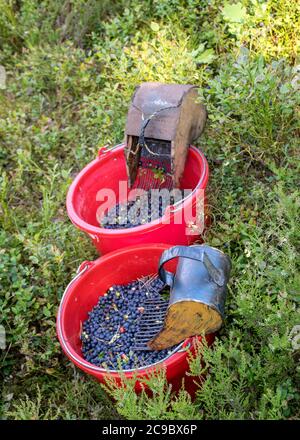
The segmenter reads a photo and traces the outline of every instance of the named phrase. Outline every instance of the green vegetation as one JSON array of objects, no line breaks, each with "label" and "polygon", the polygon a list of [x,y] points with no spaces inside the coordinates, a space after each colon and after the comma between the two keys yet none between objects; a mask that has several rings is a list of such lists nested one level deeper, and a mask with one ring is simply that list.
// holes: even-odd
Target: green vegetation
[{"label": "green vegetation", "polygon": [[[299,244],[299,160],[299,64],[300,4],[287,0],[144,0],[87,0],[0,0],[0,65],[5,68],[6,77],[0,69],[0,212],[1,218],[0,247],[0,323],[7,331],[7,347],[0,352],[2,394],[1,407],[2,417],[11,419],[82,418],[113,418],[292,419],[299,417],[299,351],[290,338],[291,330],[299,323],[299,295],[300,281],[297,248]],[[86,236],[74,228],[67,217],[64,204],[67,188],[78,171],[95,156],[101,146],[122,141],[126,110],[135,86],[145,80],[199,84],[209,112],[209,121],[204,135],[198,144],[209,160],[210,174],[208,196],[212,225],[205,235],[207,243],[220,247],[232,257],[233,269],[226,309],[226,321],[212,349],[203,346],[198,349],[205,362],[201,365],[198,357],[191,359],[191,369],[196,376],[206,371],[206,378],[193,405],[184,391],[173,401],[162,372],[153,383],[154,398],[133,395],[131,382],[116,390],[112,382],[108,387],[117,402],[112,405],[103,389],[90,378],[75,369],[63,354],[55,336],[55,318],[58,304],[68,280],[72,278],[80,261],[97,258],[95,250]]]}]

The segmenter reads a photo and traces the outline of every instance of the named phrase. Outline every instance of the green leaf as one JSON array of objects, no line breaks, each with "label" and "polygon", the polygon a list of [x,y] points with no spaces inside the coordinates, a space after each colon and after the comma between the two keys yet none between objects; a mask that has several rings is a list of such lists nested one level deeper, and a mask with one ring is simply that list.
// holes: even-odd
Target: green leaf
[{"label": "green leaf", "polygon": [[222,9],[222,14],[224,19],[230,22],[237,23],[241,23],[245,18],[247,14],[246,9],[241,3],[232,4],[226,3],[224,7]]},{"label": "green leaf", "polygon": [[159,27],[158,23],[154,22],[151,22],[150,26],[151,28],[154,32],[158,32],[159,31]]},{"label": "green leaf", "polygon": [[67,179],[69,177],[70,173],[70,171],[68,170],[62,169],[61,174],[64,179]]},{"label": "green leaf", "polygon": [[5,66],[0,65],[0,89],[5,89],[6,87],[6,71],[4,67]]},{"label": "green leaf", "polygon": [[194,58],[196,58],[198,54],[202,53],[203,52],[205,48],[205,44],[201,43],[197,48],[192,51],[191,52],[191,56]]},{"label": "green leaf", "polygon": [[199,55],[196,59],[197,63],[204,64],[210,64],[216,57],[215,53],[213,49],[207,49]]},{"label": "green leaf", "polygon": [[214,246],[218,246],[222,245],[222,241],[217,237],[213,237],[210,242],[211,245]]},{"label": "green leaf", "polygon": [[43,309],[43,313],[46,317],[50,317],[52,314],[52,312],[44,306]]}]

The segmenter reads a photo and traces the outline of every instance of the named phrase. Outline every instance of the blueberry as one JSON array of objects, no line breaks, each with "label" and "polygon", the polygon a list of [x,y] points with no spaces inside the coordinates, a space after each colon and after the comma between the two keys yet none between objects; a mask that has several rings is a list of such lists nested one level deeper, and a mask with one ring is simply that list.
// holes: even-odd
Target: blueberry
[{"label": "blueberry", "polygon": [[[109,211],[107,213],[102,220],[101,226],[105,228],[112,229],[129,228],[143,224],[155,220],[163,215],[163,204],[162,197],[158,200],[152,198],[150,190],[145,198],[138,197],[134,200],[127,203],[119,203]],[[137,204],[139,214],[138,218],[134,221],[130,220],[128,215],[129,209],[135,205]],[[171,195],[169,203],[167,200],[166,204],[172,204],[174,203],[174,197]],[[182,196],[184,195],[182,192]]]},{"label": "blueberry", "polygon": [[88,361],[99,366],[106,364],[105,368],[116,369],[122,368],[127,369],[137,368],[157,362],[168,355],[168,350],[157,351],[153,352],[146,351],[142,352],[136,352],[132,349],[135,343],[135,336],[139,331],[141,312],[144,308],[144,302],[147,298],[146,293],[157,296],[164,285],[158,278],[148,283],[147,290],[140,281],[136,281],[123,285],[119,285],[111,286],[104,296],[100,296],[97,304],[88,314],[87,320],[83,323],[81,336],[82,344],[82,355]]}]

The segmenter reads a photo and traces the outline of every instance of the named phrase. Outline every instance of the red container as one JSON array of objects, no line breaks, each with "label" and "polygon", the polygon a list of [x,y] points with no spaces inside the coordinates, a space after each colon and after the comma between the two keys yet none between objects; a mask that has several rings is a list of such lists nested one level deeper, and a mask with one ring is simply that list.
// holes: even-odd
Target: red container
[{"label": "red container", "polygon": [[[103,202],[97,201],[99,190],[107,189],[113,191],[116,196],[116,203],[124,201],[124,194],[120,194],[119,181],[127,182],[126,162],[124,155],[124,143],[109,150],[102,148],[99,152],[98,157],[84,168],[78,175],[70,186],[67,197],[67,212],[73,224],[89,235],[100,254],[106,253],[126,246],[149,243],[167,243],[175,245],[189,245],[199,239],[199,233],[190,235],[191,230],[189,226],[196,210],[196,202],[204,205],[204,191],[208,181],[209,171],[207,162],[202,152],[192,146],[189,149],[185,170],[181,184],[181,189],[193,190],[185,199],[174,205],[167,208],[163,217],[147,224],[127,229],[112,230],[100,227],[97,218],[97,211]],[[178,218],[182,215],[183,220],[178,223]],[[129,191],[127,187],[125,198]]]},{"label": "red container", "polygon": [[[65,353],[74,364],[87,373],[93,376],[99,381],[103,383],[108,375],[114,378],[120,383],[121,377],[119,371],[114,370],[107,371],[88,362],[82,356],[80,336],[82,323],[87,319],[89,311],[97,304],[99,297],[103,295],[110,286],[117,284],[125,284],[144,276],[157,273],[158,264],[161,254],[171,245],[163,244],[148,244],[128,247],[108,254],[92,262],[85,262],[81,264],[79,273],[68,286],[62,298],[57,317],[57,334],[61,345]],[[188,359],[187,346],[193,354],[195,338],[189,338],[180,345],[177,351],[158,363],[144,368],[129,370],[124,373],[126,378],[136,377],[135,391],[139,393],[144,386],[140,384],[139,379],[147,378],[148,374],[155,371],[158,365],[163,365],[166,369],[166,376],[168,381],[172,386],[173,391],[177,391],[184,381],[186,390],[193,396],[196,386],[193,377],[186,375],[188,368]],[[175,271],[177,263],[173,261],[165,265],[167,270]],[[213,340],[214,335],[208,335],[207,340],[210,344]]]}]

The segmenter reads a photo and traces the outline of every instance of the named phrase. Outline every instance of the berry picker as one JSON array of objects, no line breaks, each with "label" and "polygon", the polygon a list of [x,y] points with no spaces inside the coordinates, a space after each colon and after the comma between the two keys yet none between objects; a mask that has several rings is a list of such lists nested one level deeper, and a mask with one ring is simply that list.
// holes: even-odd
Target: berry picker
[{"label": "berry picker", "polygon": [[206,109],[199,101],[197,87],[192,85],[166,84],[150,82],[141,84],[134,93],[127,117],[127,122],[125,132],[126,156],[129,186],[147,190],[152,188],[155,183],[155,173],[152,168],[163,170],[167,175],[163,187],[170,188],[179,187],[185,165],[189,145],[200,136],[204,129],[207,117]]}]

